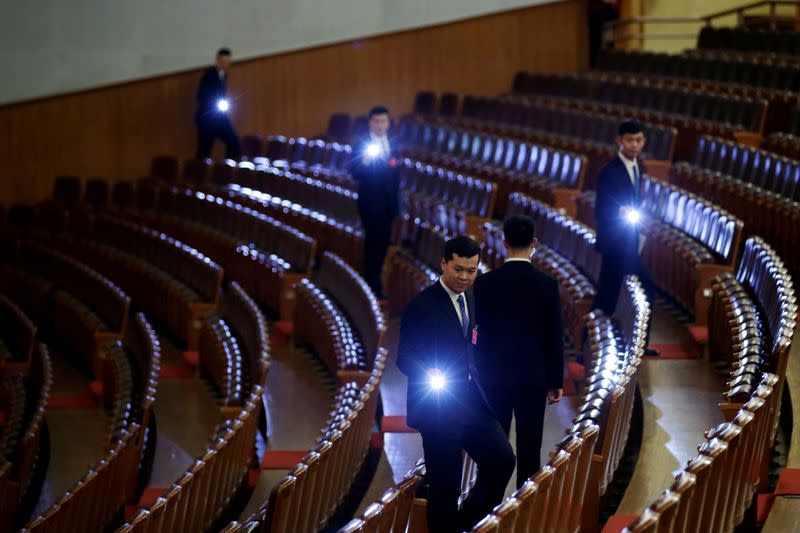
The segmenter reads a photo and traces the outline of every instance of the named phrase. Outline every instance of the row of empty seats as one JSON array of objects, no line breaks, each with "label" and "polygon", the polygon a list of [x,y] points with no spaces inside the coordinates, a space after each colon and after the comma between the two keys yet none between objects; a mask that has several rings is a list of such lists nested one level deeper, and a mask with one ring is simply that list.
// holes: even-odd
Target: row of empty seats
[{"label": "row of empty seats", "polygon": [[699,52],[704,52],[710,50],[720,50],[727,51],[734,50],[784,56],[795,56],[800,55],[800,39],[796,32],[756,30],[738,27],[718,27],[706,26],[699,32],[697,46]]},{"label": "row of empty seats", "polygon": [[[778,383],[777,375],[765,373],[749,401],[735,413],[731,420],[708,430],[698,448],[698,455],[688,460],[687,466],[678,472],[673,483],[635,519],[620,517],[602,531],[609,533],[621,530],[627,533],[666,531],[685,533],[700,531],[733,532],[734,528],[745,521],[745,516],[753,501],[757,490],[762,489],[768,481],[760,464],[769,458],[779,412],[779,391],[775,388]],[[747,527],[756,527],[753,522]]]},{"label": "row of empty seats", "polygon": [[3,328],[0,332],[0,375],[20,370],[27,371],[36,345],[37,328],[28,316],[7,296],[0,294],[0,324],[3,324]]},{"label": "row of empty seats", "polygon": [[[570,206],[571,198],[582,188],[586,159],[571,153],[507,137],[499,137],[453,126],[408,118],[401,122],[399,135],[403,143],[403,151],[412,158],[453,169],[486,180],[497,183],[494,211],[503,214],[509,193],[516,191],[526,191],[552,203],[557,203],[563,207]],[[486,210],[479,207],[478,213]]]},{"label": "row of empty seats", "polygon": [[[141,461],[151,414],[160,366],[160,345],[154,331],[143,315],[137,314],[127,330],[124,348],[116,340],[107,347],[107,356],[116,362],[106,365],[109,379],[103,382],[103,390],[109,389],[108,399],[111,406],[112,420],[109,431],[107,451],[75,485],[40,515],[30,520],[22,531],[99,531],[109,526],[122,510],[124,505],[135,501],[140,480]],[[119,426],[114,418],[124,414],[124,424]],[[127,379],[124,370],[114,368],[117,364],[127,366]]]},{"label": "row of empty seats", "polygon": [[704,137],[698,140],[694,158],[689,162],[681,162],[674,165],[669,174],[671,182],[704,197],[730,211],[743,221],[747,233],[763,236],[787,262],[790,268],[800,268],[800,261],[793,252],[800,243],[800,164],[795,160],[789,160],[769,152],[754,149],[721,139],[709,137]]},{"label": "row of empty seats", "polygon": [[13,313],[21,315],[17,321],[0,321],[0,334],[14,359],[28,358],[24,366],[5,365],[1,370],[0,397],[3,403],[0,407],[5,419],[0,429],[0,531],[10,531],[18,527],[27,520],[25,504],[30,505],[38,498],[43,479],[36,479],[36,471],[42,471],[48,459],[43,453],[49,449],[45,427],[46,406],[49,399],[53,376],[49,354],[44,344],[39,343],[34,335],[25,342],[17,343],[11,339],[19,334],[19,341],[24,335],[17,328],[22,324],[31,324],[24,313],[4,296],[0,296],[0,307],[14,306]]},{"label": "row of empty seats", "polygon": [[709,349],[712,357],[726,361],[732,370],[725,396],[724,410],[729,414],[737,409],[750,398],[760,382],[763,372],[773,373],[781,380],[781,387],[775,392],[780,396],[796,324],[798,307],[793,283],[789,273],[776,253],[760,237],[751,237],[745,244],[737,272],[722,274],[713,280],[711,303],[708,314]]},{"label": "row of empty seats", "polygon": [[299,284],[294,333],[296,342],[307,343],[326,365],[339,384],[331,414],[316,445],[308,453],[271,492],[268,500],[262,503],[257,511],[241,522],[232,522],[224,531],[229,532],[242,531],[301,532],[322,530],[331,518],[348,493],[369,449],[379,395],[379,386],[386,362],[386,350],[380,346],[385,329],[384,318],[373,294],[360,276],[340,258],[327,251],[323,256],[315,281],[305,279]]},{"label": "row of empty seats", "polygon": [[474,234],[476,226],[491,215],[494,205],[498,187],[494,183],[462,175],[446,169],[425,164],[405,157],[398,165],[404,197],[405,212],[411,218],[430,222],[445,228],[454,233]]},{"label": "row of empty seats", "polygon": [[800,136],[797,131],[791,132],[782,132],[774,132],[765,137],[761,145],[764,149],[796,160],[800,158]]},{"label": "row of empty seats", "polygon": [[223,275],[222,268],[194,248],[152,229],[106,213],[76,213],[68,233],[54,235],[49,243],[64,253],[79,258],[110,279],[117,280],[123,290],[147,312],[148,316],[166,326],[191,350],[196,350],[201,318],[208,312],[216,309]]},{"label": "row of empty seats", "polygon": [[292,301],[290,297],[291,286],[310,272],[316,253],[316,241],[300,231],[263,213],[229,199],[195,190],[169,186],[160,189],[155,209],[138,211],[133,216],[147,226],[155,228],[192,246],[199,249],[221,265],[230,279],[237,280],[248,293],[268,307],[284,316],[291,315]]},{"label": "row of empty seats", "polygon": [[354,267],[360,268],[363,262],[363,231],[338,222],[311,207],[290,202],[258,190],[233,184],[220,192],[220,196],[267,215],[297,229],[307,235],[311,235],[317,242],[317,254],[319,255],[325,250],[330,251],[341,257]]},{"label": "row of empty seats", "polygon": [[[499,135],[517,137],[559,149],[572,151],[586,158],[587,162],[584,174],[584,188],[594,188],[594,178],[601,165],[614,156],[618,149],[614,143],[620,118],[600,113],[596,110],[583,110],[549,104],[545,102],[517,102],[506,99],[474,96],[465,96],[461,116],[447,121],[492,132]],[[664,165],[673,158],[677,133],[674,128],[650,123],[644,128],[647,140],[642,157],[652,164],[657,161]]]},{"label": "row of empty seats", "polygon": [[[8,281],[7,291],[21,301],[27,301],[37,319],[49,325],[52,334],[56,336],[63,345],[70,346],[69,354],[79,356],[81,360],[73,360],[76,366],[93,371],[98,378],[104,373],[101,348],[108,342],[122,339],[126,331],[130,301],[129,296],[109,279],[77,260],[35,241],[20,241],[17,246],[16,255],[12,268],[16,271]],[[28,286],[16,284],[15,279],[21,277],[33,282],[33,275],[46,282],[48,291],[38,302],[32,299],[34,294],[22,295],[19,291],[28,291]]]},{"label": "row of empty seats", "polygon": [[697,55],[625,50],[604,49],[599,55],[598,62],[595,68],[607,71],[616,71],[676,78],[685,78],[701,80],[708,82],[721,82],[793,92],[800,91],[800,65],[781,61],[758,61],[751,58],[732,57],[728,58],[719,58]]},{"label": "row of empty seats", "polygon": [[[798,65],[780,64],[760,58],[722,57],[710,57],[694,54],[673,55],[662,53],[607,50],[612,59],[591,74],[594,78],[617,81],[635,80],[660,83],[669,86],[729,95],[752,99],[764,99],[768,104],[764,125],[764,132],[785,131],[790,122],[791,111],[797,104],[797,94],[800,72]],[[664,74],[665,67],[680,69],[681,74]]]},{"label": "row of empty seats", "polygon": [[270,361],[267,326],[264,317],[254,302],[236,282],[230,282],[221,298],[219,315],[209,316],[205,325],[222,322],[225,330],[225,340],[236,346],[236,353],[228,354],[237,359],[239,375],[235,375],[236,369],[234,364],[215,373],[210,367],[218,363],[220,354],[210,354],[207,344],[200,345],[200,365],[221,390],[218,380],[238,383],[221,407],[221,411],[226,420],[219,424],[212,435],[206,450],[197,456],[191,465],[167,491],[146,508],[139,509],[119,531],[184,531],[207,530],[225,511],[232,498],[246,479],[251,464],[262,404],[262,396]]},{"label": "row of empty seats", "polygon": [[[537,233],[538,245],[531,259],[536,266],[559,282],[565,330],[576,346],[580,346],[587,315],[595,297],[601,263],[599,254],[595,248],[595,232],[577,221],[534,199],[515,192],[509,199],[508,215],[527,215],[534,220]],[[506,259],[502,228],[499,222],[491,222],[484,225],[484,242],[482,246],[482,262],[492,269],[500,267]]]},{"label": "row of empty seats", "polygon": [[672,87],[661,84],[634,80],[605,80],[589,75],[546,74],[542,73],[520,73],[514,80],[515,101],[547,102],[564,107],[576,107],[584,110],[622,116],[634,115],[645,123],[655,123],[675,127],[679,132],[675,152],[676,158],[689,158],[698,136],[708,134],[731,138],[735,137],[754,143],[760,140],[766,118],[767,101]]},{"label": "row of empty seats", "polygon": [[219,313],[209,314],[203,321],[200,337],[199,354],[199,365],[202,372],[212,381],[219,396],[219,403],[223,416],[231,413],[238,414],[238,409],[249,395],[255,385],[264,387],[269,364],[269,348],[266,321],[255,303],[236,282],[231,282],[223,293]]},{"label": "row of empty seats", "polygon": [[386,362],[386,353],[384,349],[379,349],[371,372],[365,384],[354,381],[345,382],[339,387],[335,400],[335,406],[317,443],[309,452],[280,482],[272,491],[268,500],[252,515],[241,522],[233,522],[222,530],[226,533],[264,531],[275,533],[301,533],[323,530],[347,494],[369,450],[371,436],[376,414],[380,383]]},{"label": "row of empty seats", "polygon": [[145,508],[139,509],[130,520],[116,531],[120,533],[147,532],[206,531],[220,518],[235,494],[246,480],[252,461],[255,440],[263,401],[261,397],[264,388],[257,384],[244,400],[243,406],[236,414],[218,425],[205,451],[196,457],[189,468],[169,487],[165,493]]},{"label": "row of empty seats", "polygon": [[642,258],[656,284],[692,313],[704,317],[707,304],[704,293],[713,278],[721,272],[732,271],[740,250],[743,238],[743,222],[709,201],[672,185],[645,176],[642,180],[642,210],[647,216],[640,229],[646,239],[642,253]]},{"label": "row of empty seats", "polygon": [[297,341],[309,344],[326,365],[331,375],[338,376],[339,381],[366,380],[371,369],[386,328],[383,315],[375,296],[355,270],[334,254],[326,252],[323,257],[318,274],[314,280],[304,279],[298,284],[294,334]]}]

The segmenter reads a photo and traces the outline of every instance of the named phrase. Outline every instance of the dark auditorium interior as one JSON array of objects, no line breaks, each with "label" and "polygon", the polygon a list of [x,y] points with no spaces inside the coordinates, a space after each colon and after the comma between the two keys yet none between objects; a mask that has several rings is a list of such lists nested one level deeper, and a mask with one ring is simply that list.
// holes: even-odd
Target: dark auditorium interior
[{"label": "dark auditorium interior", "polygon": [[[502,222],[512,214],[533,218],[538,242],[531,263],[558,283],[564,328],[564,398],[546,408],[540,470],[518,489],[514,476],[494,509],[464,531],[476,533],[696,533],[800,532],[800,379],[796,280],[800,274],[800,0],[404,0],[176,2],[54,4],[48,11],[22,1],[0,7],[0,287],[0,532],[432,533],[426,517],[428,487],[421,434],[407,422],[407,378],[396,365],[401,319],[408,303],[441,277],[444,243],[465,234],[480,244],[480,273],[499,269],[507,259]],[[631,117],[644,124],[638,256],[650,279],[626,275],[613,313],[594,307],[603,259],[596,245],[598,173],[617,153],[618,124]],[[382,295],[364,278],[365,238],[352,164],[369,127],[368,111],[379,104],[391,110],[390,134],[401,199],[381,273]],[[224,114],[241,141],[237,159],[217,139],[209,158],[198,157],[197,85],[206,72],[225,89]],[[480,469],[464,452],[459,501],[467,503]],[[218,49],[230,47],[231,68],[212,70]]]}]

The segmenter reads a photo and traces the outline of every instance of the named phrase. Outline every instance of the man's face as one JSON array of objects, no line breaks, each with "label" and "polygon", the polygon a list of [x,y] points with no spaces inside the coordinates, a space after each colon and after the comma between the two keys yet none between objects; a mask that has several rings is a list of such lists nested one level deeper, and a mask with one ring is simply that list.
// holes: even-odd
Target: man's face
[{"label": "man's face", "polygon": [[374,134],[379,137],[386,136],[389,128],[390,123],[389,114],[378,114],[372,116],[369,121],[369,126],[370,132]]},{"label": "man's face", "polygon": [[231,63],[231,56],[223,54],[217,56],[216,64],[217,68],[227,73],[230,67]]},{"label": "man's face", "polygon": [[461,293],[467,291],[473,284],[476,278],[478,267],[479,259],[478,255],[468,258],[453,254],[453,258],[447,261],[443,258],[441,262],[441,266],[443,273],[442,279],[446,286],[456,293]]},{"label": "man's face", "polygon": [[646,139],[643,132],[633,133],[634,134],[629,133],[622,135],[624,136],[617,137],[617,142],[623,155],[629,159],[636,159],[641,153],[644,147]]}]

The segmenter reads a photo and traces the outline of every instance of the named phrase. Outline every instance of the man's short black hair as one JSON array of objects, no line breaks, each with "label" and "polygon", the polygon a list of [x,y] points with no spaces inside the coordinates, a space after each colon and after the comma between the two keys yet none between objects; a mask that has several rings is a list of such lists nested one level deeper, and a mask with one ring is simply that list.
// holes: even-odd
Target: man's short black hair
[{"label": "man's short black hair", "polygon": [[459,235],[446,241],[443,252],[443,259],[448,262],[454,259],[454,255],[466,258],[471,258],[480,254],[480,246],[471,238],[465,235]]},{"label": "man's short black hair", "polygon": [[522,215],[512,215],[505,220],[503,227],[504,237],[508,244],[513,249],[523,249],[527,248],[533,243],[535,236],[535,223],[530,217]]},{"label": "man's short black hair", "polygon": [[231,50],[228,48],[223,47],[223,48],[218,49],[217,53],[217,57],[224,56],[231,56]]},{"label": "man's short black hair", "polygon": [[371,109],[370,110],[368,114],[368,119],[371,119],[373,116],[378,115],[382,115],[384,114],[389,115],[389,111],[387,107],[383,106],[376,106]]},{"label": "man's short black hair", "polygon": [[644,133],[644,127],[642,123],[637,120],[633,119],[626,119],[619,124],[617,133],[619,137],[621,137],[627,134],[633,134]]}]

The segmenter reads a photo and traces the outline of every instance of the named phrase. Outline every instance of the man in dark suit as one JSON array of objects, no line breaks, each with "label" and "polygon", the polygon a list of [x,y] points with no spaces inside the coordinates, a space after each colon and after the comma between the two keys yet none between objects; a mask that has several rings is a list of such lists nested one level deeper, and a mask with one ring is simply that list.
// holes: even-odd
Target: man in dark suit
[{"label": "man in dark suit", "polygon": [[514,215],[504,222],[504,243],[508,258],[503,266],[478,277],[474,289],[479,330],[476,364],[489,401],[505,433],[509,435],[513,413],[516,420],[517,480],[518,487],[539,470],[545,409],[546,404],[561,401],[564,369],[562,312],[558,282],[531,265],[530,258],[537,244],[534,222],[528,217]]},{"label": "man in dark suit", "polygon": [[[640,258],[643,237],[639,233],[641,194],[641,179],[646,169],[639,158],[646,141],[643,125],[635,120],[625,120],[618,127],[617,143],[619,147],[618,155],[603,167],[597,177],[597,190],[595,211],[596,225],[596,246],[600,253],[602,261],[597,293],[592,307],[600,309],[608,315],[613,314],[624,278],[628,274],[637,274],[647,288],[651,285],[649,273]],[[645,355],[659,355],[656,350],[647,347]]]},{"label": "man in dark suit", "polygon": [[230,103],[226,96],[226,88],[231,59],[231,53],[229,49],[223,48],[217,51],[216,64],[205,70],[200,82],[197,93],[197,108],[194,119],[198,129],[198,144],[196,158],[201,159],[209,158],[214,140],[219,137],[226,145],[226,158],[236,160],[240,159],[241,151],[239,139],[231,123],[229,115]]},{"label": "man in dark suit", "polygon": [[[427,509],[429,531],[439,533],[468,530],[502,500],[507,483],[513,472],[515,461],[512,449],[487,401],[479,383],[472,360],[472,351],[477,338],[475,305],[469,291],[476,277],[479,259],[479,246],[470,237],[460,236],[446,242],[441,265],[443,273],[439,280],[424,290],[409,303],[402,318],[397,365],[408,378],[407,405],[407,423],[421,432],[426,466],[426,480],[429,486]],[[459,515],[458,508],[462,471],[462,449],[476,462],[478,474],[476,483]]]},{"label": "man in dark suit", "polygon": [[358,208],[364,233],[364,269],[365,279],[378,298],[384,298],[381,275],[386,254],[390,243],[393,221],[399,213],[400,206],[399,175],[396,169],[396,151],[388,136],[390,121],[389,110],[379,105],[369,111],[369,133],[354,144],[353,159],[350,165],[350,172],[359,184]]}]

